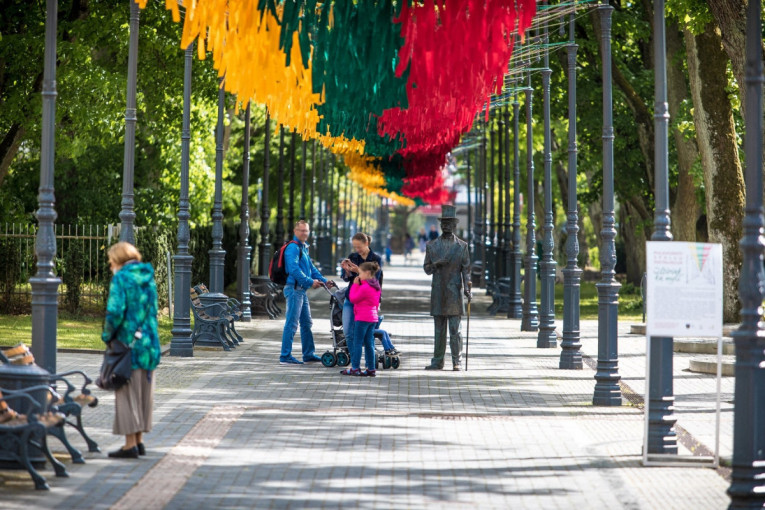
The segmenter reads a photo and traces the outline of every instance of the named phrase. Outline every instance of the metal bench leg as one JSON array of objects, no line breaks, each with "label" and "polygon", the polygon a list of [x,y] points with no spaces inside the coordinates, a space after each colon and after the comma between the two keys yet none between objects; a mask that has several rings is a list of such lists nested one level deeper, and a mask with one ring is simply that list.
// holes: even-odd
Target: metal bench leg
[{"label": "metal bench leg", "polygon": [[235,338],[235,342],[237,345],[243,342],[243,338],[238,333],[235,328],[235,325],[232,321],[230,324],[231,328],[231,332],[232,332]]},{"label": "metal bench leg", "polygon": [[45,431],[43,430],[42,434],[40,434],[40,442],[30,440],[30,444],[32,444],[41,450],[53,467],[57,477],[69,477],[65,465],[56,459],[49,450]]},{"label": "metal bench leg", "polygon": [[224,336],[225,340],[230,347],[235,348],[238,344],[238,342],[232,331],[232,327],[231,323],[227,322],[223,327],[224,331]]},{"label": "metal bench leg", "polygon": [[[29,473],[35,484],[35,490],[49,490],[50,488],[46,481],[46,479],[36,471],[29,458],[29,450],[28,446],[30,442],[30,438],[33,431],[28,429],[21,433],[19,444],[19,461]],[[43,436],[45,433],[43,430]]]},{"label": "metal bench leg", "polygon": [[97,443],[88,436],[84,429],[82,424],[81,415],[78,414],[76,417],[76,424],[68,421],[66,423],[75,428],[80,434],[85,441],[88,447],[88,452],[99,452],[101,451]]},{"label": "metal bench leg", "polygon": [[80,451],[73,447],[67,439],[64,428],[65,422],[63,422],[47,430],[49,434],[55,437],[64,445],[71,457],[74,464],[84,464],[85,462]]},{"label": "metal bench leg", "polygon": [[225,325],[226,324],[220,323],[218,325],[218,337],[223,347],[224,351],[230,351],[229,342],[226,336]]}]

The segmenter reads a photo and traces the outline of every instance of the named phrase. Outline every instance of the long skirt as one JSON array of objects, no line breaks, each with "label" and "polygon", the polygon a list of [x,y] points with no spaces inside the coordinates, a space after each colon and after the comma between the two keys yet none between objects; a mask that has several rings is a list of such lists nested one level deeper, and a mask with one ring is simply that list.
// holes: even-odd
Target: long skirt
[{"label": "long skirt", "polygon": [[154,392],[154,376],[149,382],[146,370],[134,368],[129,383],[115,392],[115,419],[113,427],[113,435],[128,435],[143,432],[147,433],[151,431],[152,425],[153,396]]}]

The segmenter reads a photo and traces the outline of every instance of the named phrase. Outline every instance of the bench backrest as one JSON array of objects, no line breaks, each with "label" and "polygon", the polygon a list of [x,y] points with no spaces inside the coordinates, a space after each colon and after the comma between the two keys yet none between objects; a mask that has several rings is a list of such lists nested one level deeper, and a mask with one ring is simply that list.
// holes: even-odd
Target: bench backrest
[{"label": "bench backrest", "polygon": [[198,308],[202,306],[202,304],[196,289],[191,287],[190,292],[190,296],[193,307]]}]

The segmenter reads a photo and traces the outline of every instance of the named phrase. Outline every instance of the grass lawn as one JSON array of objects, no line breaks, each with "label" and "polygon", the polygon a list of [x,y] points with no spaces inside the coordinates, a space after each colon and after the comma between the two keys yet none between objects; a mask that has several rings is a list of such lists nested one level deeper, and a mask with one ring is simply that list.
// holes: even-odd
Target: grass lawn
[{"label": "grass lawn", "polygon": [[[88,317],[74,316],[60,311],[58,322],[57,338],[58,348],[77,348],[103,350],[105,346],[101,339],[101,335],[103,324],[103,317]],[[0,315],[0,346],[12,346],[22,342],[31,346],[31,315]],[[159,327],[160,343],[163,345],[171,341],[172,317],[159,316]]]},{"label": "grass lawn", "polygon": [[[631,322],[642,322],[642,299],[639,294],[639,290],[629,285],[622,287],[626,292],[620,290],[619,299],[619,321],[623,320]],[[598,317],[598,298],[597,289],[595,283],[587,282],[582,282],[580,289],[580,319],[585,320],[596,320]],[[562,284],[555,285],[555,310],[557,319],[562,319],[563,315],[563,300],[564,288]],[[539,284],[538,281],[538,301],[540,297]]]}]

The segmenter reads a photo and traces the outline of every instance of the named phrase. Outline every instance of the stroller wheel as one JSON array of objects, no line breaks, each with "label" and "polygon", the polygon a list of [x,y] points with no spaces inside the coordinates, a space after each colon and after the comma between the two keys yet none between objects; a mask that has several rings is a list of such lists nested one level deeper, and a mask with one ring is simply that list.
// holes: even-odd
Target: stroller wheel
[{"label": "stroller wheel", "polygon": [[387,369],[391,368],[392,363],[392,359],[391,357],[386,355],[383,359],[383,366],[386,370]]},{"label": "stroller wheel", "polygon": [[337,364],[337,360],[335,356],[332,352],[328,351],[322,355],[321,360],[323,365],[328,368],[333,367]]},{"label": "stroller wheel", "polygon": [[341,351],[336,354],[337,365],[343,367],[348,366],[349,362],[350,364],[350,359],[347,352]]},{"label": "stroller wheel", "polygon": [[399,368],[400,364],[400,358],[397,356],[395,356],[391,358],[391,365],[393,369],[395,369]]}]

